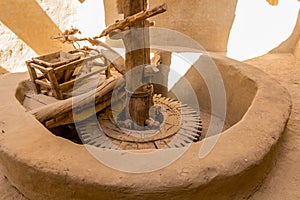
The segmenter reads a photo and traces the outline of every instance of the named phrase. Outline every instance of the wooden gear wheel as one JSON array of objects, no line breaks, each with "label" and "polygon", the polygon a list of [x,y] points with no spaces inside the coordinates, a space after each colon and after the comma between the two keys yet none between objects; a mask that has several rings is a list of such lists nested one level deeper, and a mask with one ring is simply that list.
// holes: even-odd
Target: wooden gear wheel
[{"label": "wooden gear wheel", "polygon": [[121,127],[115,122],[112,116],[111,108],[108,108],[99,114],[97,120],[93,119],[88,119],[80,123],[76,124],[78,133],[84,145],[85,144],[101,148],[130,150],[151,149],[176,148],[185,147],[191,143],[199,141],[202,130],[202,123],[199,114],[187,105],[183,104],[176,100],[164,97],[160,95],[154,95],[153,99],[154,101],[154,106],[159,106],[163,115],[163,119],[158,129],[154,129],[134,130]]}]

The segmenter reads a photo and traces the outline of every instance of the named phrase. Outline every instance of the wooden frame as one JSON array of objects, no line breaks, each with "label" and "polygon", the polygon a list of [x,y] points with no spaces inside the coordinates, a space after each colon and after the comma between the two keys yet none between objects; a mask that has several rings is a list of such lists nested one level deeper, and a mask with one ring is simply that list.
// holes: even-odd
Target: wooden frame
[{"label": "wooden frame", "polygon": [[[53,64],[47,64],[46,62],[42,62],[38,59],[34,58],[31,60],[26,62],[31,81],[32,81],[35,87],[34,89],[37,94],[42,93],[41,88],[49,89],[52,93],[55,98],[59,100],[65,99],[63,93],[71,89],[74,85],[75,81],[79,81],[86,78],[99,73],[104,70],[100,69],[95,71],[90,71],[85,75],[78,78],[72,79],[72,77],[76,68],[80,67],[83,62],[94,60],[98,58],[102,58],[104,60],[104,64],[98,62],[98,66],[102,66],[104,67],[108,65],[108,60],[101,54],[87,57],[79,57],[77,60],[75,56],[70,60],[63,61],[58,64],[57,63]],[[40,71],[42,74],[38,74],[36,70]],[[47,55],[39,57],[39,58],[43,58]],[[52,55],[54,54],[47,54]]]}]

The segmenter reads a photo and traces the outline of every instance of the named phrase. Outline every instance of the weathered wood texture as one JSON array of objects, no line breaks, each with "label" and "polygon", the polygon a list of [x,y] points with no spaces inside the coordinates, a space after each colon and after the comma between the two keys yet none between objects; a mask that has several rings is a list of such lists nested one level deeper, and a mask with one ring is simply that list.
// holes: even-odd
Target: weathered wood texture
[{"label": "weathered wood texture", "polygon": [[[95,110],[97,113],[110,105],[110,95],[118,80],[118,78],[109,78],[100,84],[96,89],[84,94],[67,99],[56,102],[36,109],[29,112],[32,114],[41,122],[47,126],[45,127],[51,128],[59,126],[65,124],[75,123],[76,122],[81,121],[95,114]],[[76,112],[76,119],[73,119],[73,112]]]},{"label": "weathered wood texture", "polygon": [[124,15],[125,19],[121,20],[120,20],[104,29],[100,35],[95,37],[94,39],[99,38],[106,36],[111,32],[115,30],[120,29],[122,30],[126,28],[149,18],[156,15],[164,12],[168,9],[166,4],[162,4],[152,9],[145,10],[147,9],[146,3],[141,4],[140,1],[142,0],[135,0],[134,3],[129,2],[129,0],[124,0],[123,4],[124,6],[123,11],[124,9]]},{"label": "weathered wood texture", "polygon": [[[71,59],[73,60],[58,62],[62,65],[55,64],[45,65],[45,62],[41,62],[37,59],[33,59],[33,61],[28,61],[26,62],[31,81],[35,84],[35,91],[37,94],[41,93],[41,87],[45,88],[50,89],[54,97],[60,100],[64,99],[63,93],[71,90],[75,83],[75,81],[79,81],[91,76],[98,74],[102,71],[102,69],[96,70],[85,75],[79,78],[72,78],[76,68],[80,68],[83,63],[91,61],[101,57],[105,60],[107,59],[100,54],[98,55],[80,58],[79,56],[77,60]],[[42,75],[37,74],[36,70],[41,71]],[[47,81],[42,80],[47,78]]]},{"label": "weathered wood texture", "polygon": [[[128,32],[124,35],[123,40],[125,47],[126,51],[125,60],[125,64],[127,72],[130,71],[130,76],[126,76],[126,89],[128,92],[127,100],[128,104],[125,111],[127,118],[130,119],[131,118],[136,124],[140,126],[144,126],[146,121],[149,117],[149,112],[151,97],[150,95],[146,93],[143,87],[139,87],[143,85],[143,68],[139,68],[138,70],[131,71],[135,68],[139,67],[143,67],[151,62],[150,57],[150,50],[149,31],[147,22],[144,20],[148,17],[144,18],[141,18],[141,20],[134,23],[126,23],[129,28]],[[147,13],[147,0],[123,0],[123,11],[125,19],[135,19],[134,15],[139,14]],[[162,7],[157,7],[153,10],[166,10]]]}]

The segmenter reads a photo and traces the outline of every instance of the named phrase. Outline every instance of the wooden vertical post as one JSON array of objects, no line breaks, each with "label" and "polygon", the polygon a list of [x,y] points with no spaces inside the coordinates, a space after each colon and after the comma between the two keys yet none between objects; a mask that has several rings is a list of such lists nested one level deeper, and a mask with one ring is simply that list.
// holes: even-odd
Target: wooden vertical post
[{"label": "wooden vertical post", "polygon": [[34,68],[30,66],[31,61],[26,61],[27,68],[30,76],[31,82],[33,83],[35,92],[36,94],[40,94],[41,92],[40,86],[39,85],[35,83],[35,81],[37,78],[37,74]]},{"label": "wooden vertical post", "polygon": [[[144,126],[146,121],[149,117],[149,110],[152,99],[151,95],[145,89],[145,87],[135,87],[143,85],[143,66],[150,64],[150,47],[148,21],[145,20],[134,23],[129,29],[128,33],[124,36],[123,40],[125,45],[126,51],[125,60],[126,70],[131,75],[126,77],[126,88],[128,95],[132,98],[127,99],[128,105],[127,117],[131,116],[131,118],[136,124],[140,126]],[[123,6],[124,18],[138,13],[147,9],[147,0],[123,0]],[[135,67],[139,67],[138,70],[134,70],[134,72],[130,73]]]},{"label": "wooden vertical post", "polygon": [[55,75],[54,69],[52,68],[47,68],[47,73],[49,80],[51,84],[52,90],[54,97],[55,97],[59,100],[62,100],[63,98],[62,92],[61,92],[59,84]]}]

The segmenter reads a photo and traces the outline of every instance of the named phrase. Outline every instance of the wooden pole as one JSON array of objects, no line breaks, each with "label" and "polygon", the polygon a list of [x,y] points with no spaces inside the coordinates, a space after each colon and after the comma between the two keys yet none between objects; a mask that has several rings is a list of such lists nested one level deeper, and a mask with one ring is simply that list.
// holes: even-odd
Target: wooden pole
[{"label": "wooden pole", "polygon": [[167,4],[163,3],[163,4],[157,6],[151,9],[149,9],[145,11],[144,10],[142,11],[126,17],[122,20],[119,20],[115,23],[110,25],[102,31],[100,35],[93,38],[95,39],[102,38],[100,37],[106,36],[113,31],[118,30],[122,30],[128,27],[134,25],[132,24],[137,24],[137,22],[145,22],[146,19],[162,13],[166,11],[167,9]]},{"label": "wooden pole", "polygon": [[[124,36],[123,40],[126,48],[125,63],[127,72],[137,67],[141,67],[139,69],[148,64],[150,64],[150,47],[148,21],[142,20],[137,22],[130,26],[128,33]],[[136,124],[143,127],[145,125],[145,121],[149,118],[149,109],[151,105],[151,101],[148,100],[153,97],[146,92],[145,87],[141,87],[137,88],[136,87],[143,84],[143,70],[134,70],[134,74],[131,73],[131,75],[126,77],[127,103],[128,101],[127,111],[125,111],[127,120],[130,117]],[[124,18],[131,16],[147,9],[147,0],[123,0],[123,6]]]}]

